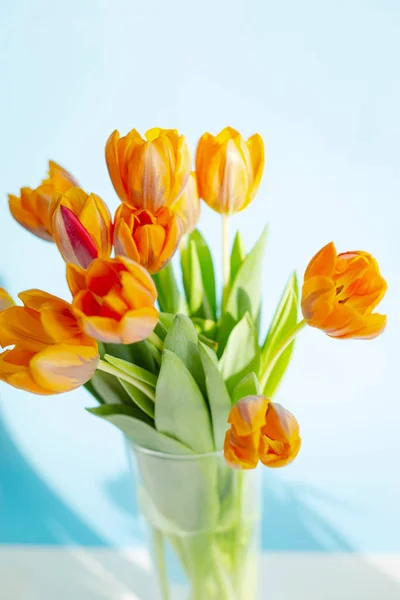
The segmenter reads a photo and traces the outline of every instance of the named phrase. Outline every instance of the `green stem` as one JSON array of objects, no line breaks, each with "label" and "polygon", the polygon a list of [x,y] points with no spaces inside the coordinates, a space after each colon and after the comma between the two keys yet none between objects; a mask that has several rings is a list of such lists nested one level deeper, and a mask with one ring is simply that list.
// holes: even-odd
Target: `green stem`
[{"label": "green stem", "polygon": [[277,346],[268,363],[260,379],[261,390],[264,390],[266,384],[271,373],[280,357],[295,338],[300,331],[307,325],[306,321],[303,319],[291,330],[288,333],[281,341]]},{"label": "green stem", "polygon": [[163,342],[159,336],[153,331],[148,337],[147,340],[149,342],[159,350],[162,351],[163,349]]},{"label": "green stem", "polygon": [[155,561],[158,574],[158,581],[160,585],[162,596],[162,600],[170,600],[167,571],[166,566],[163,535],[156,529],[154,527],[152,531],[153,535],[153,541]]},{"label": "green stem", "polygon": [[155,393],[154,389],[147,385],[147,384],[120,370],[116,367],[100,359],[97,368],[99,370],[110,374],[129,383],[141,391],[153,401],[155,401]]},{"label": "green stem", "polygon": [[226,299],[229,284],[230,274],[230,267],[229,244],[229,227],[230,215],[222,214],[222,245],[223,267],[223,306],[224,306]]}]

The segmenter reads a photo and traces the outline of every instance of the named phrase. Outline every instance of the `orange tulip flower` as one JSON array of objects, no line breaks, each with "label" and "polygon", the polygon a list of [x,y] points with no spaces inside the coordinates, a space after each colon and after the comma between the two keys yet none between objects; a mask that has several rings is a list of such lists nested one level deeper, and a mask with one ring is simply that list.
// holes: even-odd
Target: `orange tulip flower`
[{"label": "orange tulip flower", "polygon": [[11,306],[0,312],[0,343],[1,347],[14,346],[0,353],[0,379],[15,387],[37,394],[53,394],[69,391],[86,383],[95,372],[99,358],[97,344],[94,340],[82,333],[72,312],[70,304],[56,297],[39,290],[29,290],[18,295],[25,306]]},{"label": "orange tulip flower", "polygon": [[53,202],[60,194],[66,192],[72,187],[78,185],[77,181],[65,170],[54,162],[49,161],[49,175],[35,190],[28,187],[21,188],[20,197],[9,194],[9,208],[14,218],[26,229],[37,236],[48,241],[52,241],[52,224]]},{"label": "orange tulip flower", "polygon": [[319,328],[329,336],[337,338],[370,339],[377,337],[384,330],[386,323],[386,315],[378,314],[372,312],[386,293],[387,283],[380,274],[378,265],[375,259],[368,253],[361,251],[346,252],[338,255],[334,243],[329,243],[316,254],[309,264],[305,272],[301,305],[304,318],[310,326]]},{"label": "orange tulip flower", "polygon": [[252,201],[258,189],[262,176],[264,164],[264,145],[260,134],[255,134],[245,141],[237,131],[230,127],[226,127],[216,137],[206,132],[199,141],[196,156],[196,173],[200,197],[213,209],[219,213],[229,215],[241,211]]},{"label": "orange tulip flower", "polygon": [[95,259],[89,266],[87,271],[71,264],[67,265],[67,280],[73,297],[72,309],[78,319],[81,329],[88,335],[106,343],[115,343],[130,344],[146,339],[154,329],[158,321],[158,311],[154,306],[157,296],[157,292],[151,277],[145,269],[138,264],[127,258],[119,256],[114,259]]},{"label": "orange tulip flower", "polygon": [[196,175],[193,171],[181,195],[171,208],[176,215],[178,223],[180,227],[181,233],[183,235],[191,233],[195,228],[200,216],[200,202],[197,184]]},{"label": "orange tulip flower", "polygon": [[114,239],[115,254],[127,257],[142,265],[151,273],[155,273],[161,270],[172,257],[176,250],[180,239],[180,230],[175,214],[168,208],[161,208],[154,215],[145,209],[133,210],[127,205],[122,203],[116,212],[115,218]]},{"label": "orange tulip flower", "polygon": [[112,183],[119,198],[133,208],[148,210],[155,213],[163,206],[170,206],[175,202],[183,190],[189,178],[191,167],[191,156],[186,137],[178,134],[177,130],[154,128],[146,132],[145,139],[134,129],[121,139],[118,131],[113,131],[106,144],[106,161]]},{"label": "orange tulip flower", "polygon": [[244,469],[254,469],[260,461],[265,465],[272,468],[285,466],[294,460],[300,450],[301,442],[298,425],[294,416],[282,406],[272,402],[264,396],[247,396],[238,401],[231,410],[228,421],[231,425],[225,436],[224,452],[226,460],[231,466]]},{"label": "orange tulip flower", "polygon": [[71,189],[59,198],[53,216],[53,236],[59,250],[66,262],[85,268],[97,257],[106,258],[110,256],[112,248],[112,227],[111,216],[107,207],[100,197],[93,193],[89,195],[77,187]]}]

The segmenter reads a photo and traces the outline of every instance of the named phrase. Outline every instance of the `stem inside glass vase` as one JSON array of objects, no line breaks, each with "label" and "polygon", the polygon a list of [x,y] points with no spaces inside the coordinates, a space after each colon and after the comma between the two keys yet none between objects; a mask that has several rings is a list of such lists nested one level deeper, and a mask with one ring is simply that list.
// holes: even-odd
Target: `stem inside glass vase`
[{"label": "stem inside glass vase", "polygon": [[260,510],[258,472],[234,470],[227,466],[222,453],[198,455],[168,455],[130,446],[129,450],[134,468],[137,494],[141,511],[152,531],[153,547],[153,562],[157,575],[159,587],[159,600],[256,600],[259,516]]}]

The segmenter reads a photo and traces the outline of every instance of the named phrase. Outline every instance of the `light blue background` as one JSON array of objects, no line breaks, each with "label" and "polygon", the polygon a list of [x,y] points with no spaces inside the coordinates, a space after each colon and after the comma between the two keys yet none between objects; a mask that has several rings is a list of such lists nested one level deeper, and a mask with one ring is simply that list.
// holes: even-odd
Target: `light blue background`
[{"label": "light blue background", "polygon": [[[118,205],[104,163],[104,142],[115,127],[123,133],[133,127],[143,131],[152,126],[177,127],[188,136],[193,148],[203,131],[216,132],[228,123],[248,135],[258,131],[264,136],[267,152],[265,176],[257,198],[249,209],[234,219],[234,227],[240,227],[248,246],[253,244],[267,221],[271,223],[264,277],[264,321],[266,327],[289,273],[295,268],[301,276],[309,258],[324,244],[333,239],[339,250],[366,249],[376,256],[391,286],[382,307],[390,315],[386,334],[372,342],[343,342],[329,339],[315,329],[302,332],[289,373],[279,392],[279,400],[297,415],[305,444],[297,461],[286,470],[265,472],[265,502],[264,549],[278,550],[400,552],[400,488],[398,458],[400,451],[399,344],[400,324],[399,235],[400,79],[400,6],[395,0],[283,1],[258,0],[138,1],[71,0],[67,2],[3,0],[0,10],[0,188],[3,200],[0,206],[0,271],[12,294],[34,286],[67,297],[63,265],[54,248],[27,234],[8,214],[6,192],[16,193],[22,185],[35,186],[44,175],[49,157],[71,170],[86,190],[98,192],[113,209]],[[116,430],[84,412],[83,407],[93,403],[83,390],[52,398],[33,397],[2,385],[0,433],[0,543],[114,545],[133,545],[141,542],[122,439]],[[214,244],[216,261],[220,262],[219,217],[205,208],[200,227]]]}]

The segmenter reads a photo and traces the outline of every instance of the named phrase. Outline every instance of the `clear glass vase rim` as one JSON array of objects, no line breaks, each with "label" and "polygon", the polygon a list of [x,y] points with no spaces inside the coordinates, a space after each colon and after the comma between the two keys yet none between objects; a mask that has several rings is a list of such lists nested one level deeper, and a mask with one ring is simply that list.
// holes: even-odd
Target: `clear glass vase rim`
[{"label": "clear glass vase rim", "polygon": [[199,454],[200,453],[188,454],[176,454],[163,452],[149,449],[138,445],[128,440],[128,445],[136,452],[160,458],[166,460],[173,460],[184,461],[189,460],[189,461],[206,459],[209,458],[223,458],[224,454],[223,450],[215,451],[212,452]]}]

